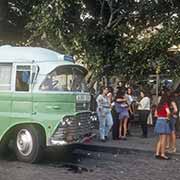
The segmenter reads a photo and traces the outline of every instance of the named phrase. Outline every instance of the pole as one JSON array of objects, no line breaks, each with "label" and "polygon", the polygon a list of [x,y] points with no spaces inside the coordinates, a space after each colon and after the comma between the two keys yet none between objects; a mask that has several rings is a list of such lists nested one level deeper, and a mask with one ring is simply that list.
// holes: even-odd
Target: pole
[{"label": "pole", "polygon": [[158,104],[159,90],[159,73],[157,73],[156,76],[156,104]]},{"label": "pole", "polygon": [[160,103],[158,102],[159,92],[159,78],[160,80],[159,75],[160,71],[160,67],[158,64],[156,71],[156,104]]}]

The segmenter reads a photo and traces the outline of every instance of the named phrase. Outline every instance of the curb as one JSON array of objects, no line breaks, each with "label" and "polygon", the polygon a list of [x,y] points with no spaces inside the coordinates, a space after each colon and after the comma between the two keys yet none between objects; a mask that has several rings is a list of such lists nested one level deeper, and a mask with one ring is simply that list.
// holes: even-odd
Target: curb
[{"label": "curb", "polygon": [[[79,149],[88,151],[101,152],[109,153],[114,154],[129,153],[127,154],[136,153],[144,153],[154,155],[154,151],[150,150],[140,149],[134,148],[120,147],[100,145],[86,144],[78,144],[76,148]],[[180,157],[180,153],[166,153],[171,156]]]},{"label": "curb", "polygon": [[116,153],[142,153],[142,152],[145,153],[153,154],[154,152],[150,150],[137,149],[133,148],[120,147],[112,146],[99,145],[87,144],[78,144],[77,148],[79,149],[92,151],[98,152],[113,153],[113,154]]}]

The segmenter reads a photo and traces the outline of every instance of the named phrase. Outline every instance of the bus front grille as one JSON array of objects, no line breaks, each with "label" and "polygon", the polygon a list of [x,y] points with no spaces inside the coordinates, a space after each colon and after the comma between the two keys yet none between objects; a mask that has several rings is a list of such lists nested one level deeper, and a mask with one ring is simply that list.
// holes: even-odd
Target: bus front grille
[{"label": "bus front grille", "polygon": [[68,143],[77,142],[79,141],[86,136],[88,136],[91,132],[93,128],[92,118],[91,117],[91,113],[89,112],[81,112],[83,113],[79,113],[75,116],[65,116],[62,121],[59,125],[54,134],[52,138],[54,140],[61,140],[68,142]]},{"label": "bus front grille", "polygon": [[90,109],[90,103],[88,102],[80,102],[76,103],[76,112],[81,111],[86,111]]}]

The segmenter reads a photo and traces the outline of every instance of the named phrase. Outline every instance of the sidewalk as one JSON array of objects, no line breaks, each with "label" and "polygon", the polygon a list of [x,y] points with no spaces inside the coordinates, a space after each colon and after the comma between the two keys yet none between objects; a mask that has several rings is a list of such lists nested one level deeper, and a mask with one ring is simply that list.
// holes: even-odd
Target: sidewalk
[{"label": "sidewalk", "polygon": [[[148,138],[141,138],[141,128],[138,126],[134,126],[131,131],[132,135],[133,136],[128,137],[127,140],[112,140],[110,135],[110,139],[107,141],[105,143],[98,140],[98,136],[93,140],[89,143],[87,143],[85,144],[83,149],[89,149],[95,151],[111,152],[112,153],[133,151],[139,152],[140,151],[150,153],[154,153],[155,146],[156,140],[157,142],[157,137],[154,133],[153,131],[154,129],[153,127],[149,127],[148,132]],[[177,152],[173,154],[177,155],[180,155],[180,139],[177,139]]]}]

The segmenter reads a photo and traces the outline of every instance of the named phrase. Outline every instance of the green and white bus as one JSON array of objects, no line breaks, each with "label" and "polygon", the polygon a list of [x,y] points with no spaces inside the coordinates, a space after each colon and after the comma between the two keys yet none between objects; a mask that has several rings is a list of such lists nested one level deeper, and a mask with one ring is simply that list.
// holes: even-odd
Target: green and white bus
[{"label": "green and white bus", "polygon": [[85,81],[86,69],[83,67],[74,63],[73,58],[47,49],[35,47],[21,47],[1,46],[0,49],[0,141],[1,149],[7,148],[9,143],[13,144],[14,150],[18,160],[28,162],[35,162],[39,160],[44,149],[48,146],[62,146],[75,143],[83,142],[83,140],[86,136],[90,136],[91,130],[91,113],[89,109],[90,105],[90,95]]}]

